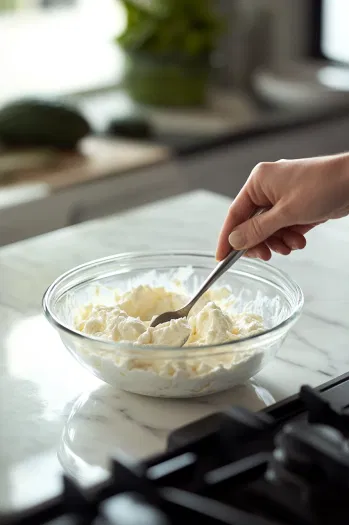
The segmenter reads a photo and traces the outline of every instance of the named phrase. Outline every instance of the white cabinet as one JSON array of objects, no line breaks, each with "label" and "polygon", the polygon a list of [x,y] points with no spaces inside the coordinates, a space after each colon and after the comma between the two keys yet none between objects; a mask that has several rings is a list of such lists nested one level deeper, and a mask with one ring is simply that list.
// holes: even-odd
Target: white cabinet
[{"label": "white cabinet", "polygon": [[187,184],[178,177],[178,167],[174,162],[169,161],[153,167],[135,171],[121,176],[117,176],[75,188],[69,192],[74,204],[70,207],[69,223],[73,224],[119,212],[157,200],[165,198],[186,191]]},{"label": "white cabinet", "polygon": [[184,178],[181,182],[176,164],[169,161],[165,163],[123,174],[71,187],[53,194],[40,195],[24,203],[18,202],[11,206],[0,208],[0,245],[16,242],[24,239],[81,222],[115,213],[150,202],[172,196],[187,190],[187,184]]},{"label": "white cabinet", "polygon": [[25,239],[57,229],[64,227],[68,224],[69,210],[69,201],[66,199],[62,199],[57,203],[55,197],[42,195],[40,197],[10,206],[0,208],[0,246]]}]

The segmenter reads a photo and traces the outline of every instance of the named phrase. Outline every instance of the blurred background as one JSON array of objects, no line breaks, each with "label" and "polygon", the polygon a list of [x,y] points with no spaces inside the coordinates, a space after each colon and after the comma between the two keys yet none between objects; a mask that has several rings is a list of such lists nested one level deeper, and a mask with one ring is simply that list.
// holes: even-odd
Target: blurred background
[{"label": "blurred background", "polygon": [[205,189],[234,197],[258,161],[333,153],[349,149],[349,40],[347,36],[349,2],[343,0],[0,0],[0,246],[195,189]]}]

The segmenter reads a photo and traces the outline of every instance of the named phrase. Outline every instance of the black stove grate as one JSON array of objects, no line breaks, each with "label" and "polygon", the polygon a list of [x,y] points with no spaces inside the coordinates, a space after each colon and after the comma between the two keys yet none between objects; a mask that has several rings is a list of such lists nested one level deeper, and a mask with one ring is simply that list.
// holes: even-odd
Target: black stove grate
[{"label": "black stove grate", "polygon": [[170,435],[167,452],[140,462],[135,462],[121,454],[117,455],[112,462],[112,472],[109,480],[89,490],[83,490],[69,478],[64,478],[64,488],[61,496],[17,515],[1,517],[0,525],[184,525],[188,523],[246,525],[347,525],[349,521],[349,412],[347,407],[349,398],[349,373],[316,389],[303,386],[299,394],[257,413],[234,407],[227,411],[206,418],[177,430]]}]

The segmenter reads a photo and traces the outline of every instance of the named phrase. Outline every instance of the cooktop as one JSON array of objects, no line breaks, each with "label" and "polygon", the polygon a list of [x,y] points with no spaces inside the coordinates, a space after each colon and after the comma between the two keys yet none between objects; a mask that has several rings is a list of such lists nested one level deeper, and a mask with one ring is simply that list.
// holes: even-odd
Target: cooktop
[{"label": "cooktop", "polygon": [[190,523],[244,525],[310,525],[323,524],[336,525],[347,524],[349,519],[349,373],[315,389],[304,385],[298,394],[256,413],[235,406],[224,412],[212,415],[178,429],[169,436],[167,452],[138,463],[118,452],[112,459],[112,472],[110,479],[89,489],[83,489],[66,476],[63,481],[64,488],[61,495],[45,503],[15,515],[1,516],[1,525],[173,525]]}]

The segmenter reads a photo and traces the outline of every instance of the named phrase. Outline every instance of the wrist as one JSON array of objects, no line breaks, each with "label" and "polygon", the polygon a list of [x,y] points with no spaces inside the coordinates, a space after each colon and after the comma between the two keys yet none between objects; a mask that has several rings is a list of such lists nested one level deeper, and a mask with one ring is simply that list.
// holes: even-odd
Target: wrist
[{"label": "wrist", "polygon": [[340,189],[348,195],[349,200],[349,152],[346,153],[335,155],[328,157],[329,161],[329,171],[328,175],[337,178]]}]

